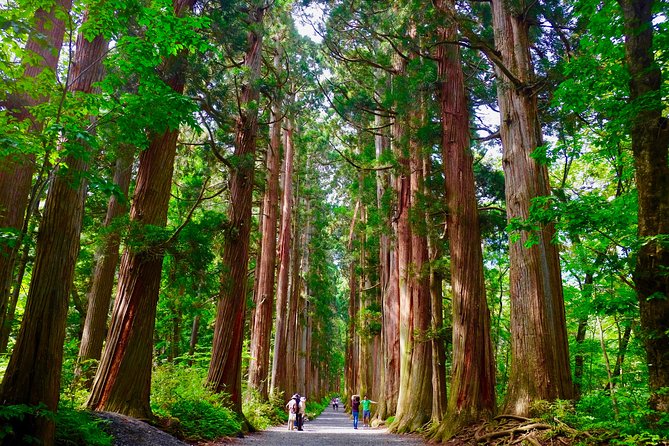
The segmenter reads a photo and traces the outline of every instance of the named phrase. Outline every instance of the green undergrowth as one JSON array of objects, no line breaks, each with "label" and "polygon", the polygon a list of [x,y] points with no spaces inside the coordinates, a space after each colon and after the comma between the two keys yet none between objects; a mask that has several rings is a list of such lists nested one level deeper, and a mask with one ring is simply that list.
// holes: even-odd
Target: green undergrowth
[{"label": "green undergrowth", "polygon": [[67,402],[60,404],[57,413],[53,413],[47,410],[44,405],[37,406],[21,405],[14,405],[0,406],[0,441],[9,444],[32,444],[38,440],[28,435],[17,439],[11,425],[12,421],[24,419],[29,416],[37,415],[53,419],[55,423],[55,446],[112,446],[113,438],[104,431],[105,421],[95,417],[88,411],[77,409]]},{"label": "green undergrowth", "polygon": [[611,445],[622,446],[669,445],[669,414],[653,412],[646,404],[648,395],[634,392],[627,389],[614,392],[615,400],[614,402],[609,391],[592,392],[584,396],[575,404],[563,400],[552,403],[536,402],[534,408],[542,420],[554,426],[555,435],[573,436],[575,445]]},{"label": "green undergrowth", "polygon": [[284,409],[283,395],[275,396],[270,396],[269,401],[264,401],[258,393],[249,389],[246,394],[243,404],[243,413],[249,423],[257,430],[264,430],[271,426],[280,424],[286,422],[288,417]]},{"label": "green undergrowth", "polygon": [[206,370],[202,368],[171,364],[159,366],[155,371],[153,377],[151,401],[153,413],[160,419],[161,426],[171,434],[183,440],[192,441],[213,440],[224,437],[234,436],[242,430],[242,423],[238,416],[228,407],[226,396],[214,393],[207,389],[204,384],[206,379]]}]

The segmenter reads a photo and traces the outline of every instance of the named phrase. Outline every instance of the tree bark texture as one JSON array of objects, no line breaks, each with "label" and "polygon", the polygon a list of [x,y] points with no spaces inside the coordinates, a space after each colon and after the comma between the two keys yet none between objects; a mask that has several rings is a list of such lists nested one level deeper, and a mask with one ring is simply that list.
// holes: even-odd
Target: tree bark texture
[{"label": "tree bark texture", "polygon": [[[115,412],[138,418],[150,418],[151,411],[149,402],[154,329],[164,253],[162,246],[156,246],[139,250],[127,246],[121,260],[116,296],[104,349],[87,403],[88,409]],[[131,223],[140,227],[146,225],[165,226],[179,131],[167,129],[164,133],[152,135],[149,147],[140,154],[136,183],[130,214]],[[177,55],[167,58],[163,63],[164,81],[176,94],[182,94],[185,86],[185,55]],[[174,15],[181,16],[192,9],[196,0],[173,0]]]},{"label": "tree bark texture", "polygon": [[[299,311],[301,288],[301,278],[299,273],[302,253],[302,239],[303,233],[297,231],[301,224],[298,211],[299,205],[299,199],[298,192],[299,188],[295,187],[293,201],[296,204],[292,210],[293,214],[292,222],[293,226],[293,235],[291,253],[291,260],[289,276],[288,304],[286,334],[286,354],[285,358],[286,366],[286,388],[292,392],[293,390],[297,391],[298,361],[297,357],[299,342]],[[292,129],[292,123],[288,126]]]},{"label": "tree bark texture", "polygon": [[650,407],[664,413],[669,412],[669,314],[669,189],[669,126],[667,117],[661,115],[666,106],[662,101],[662,72],[654,59],[653,44],[653,0],[618,0],[623,12],[625,31],[626,62],[630,75],[630,103],[639,109],[631,124],[632,147],[634,158],[636,183],[638,194],[638,235],[642,244],[637,255],[634,276],[640,311],[640,327],[646,352],[651,394]]},{"label": "tree bark texture", "polygon": [[[36,254],[26,306],[18,338],[3,380],[0,398],[3,404],[45,404],[48,410],[55,412],[58,405],[68,302],[74,277],[74,270],[80,246],[80,236],[86,187],[85,174],[88,169],[89,154],[84,153],[77,156],[70,154],[64,160],[66,167],[62,166],[55,171],[46,201],[37,241]],[[72,91],[87,93],[92,92],[92,84],[100,79],[102,74],[102,57],[108,44],[100,35],[90,42],[80,34],[77,39],[76,50],[71,69],[72,82],[68,88]],[[29,433],[47,445],[53,444],[55,429],[52,419],[30,415],[13,426],[16,437],[3,440],[10,443]]]},{"label": "tree bark texture", "polygon": [[217,392],[226,392],[231,396],[232,408],[238,415],[242,413],[241,377],[242,353],[246,299],[254,171],[258,123],[258,114],[256,106],[259,95],[254,83],[259,76],[263,34],[262,25],[265,9],[260,7],[250,9],[250,19],[255,27],[247,33],[247,47],[244,64],[248,69],[249,77],[242,88],[240,102],[240,114],[237,118],[234,156],[236,160],[235,167],[231,173],[231,200],[228,212],[229,227],[226,231],[223,249],[223,270],[213,340],[212,357],[207,380],[210,386]]},{"label": "tree bark texture", "polygon": [[286,366],[285,362],[287,342],[286,335],[289,273],[291,253],[290,251],[292,234],[292,226],[291,222],[293,198],[292,188],[293,174],[294,152],[292,133],[292,128],[289,123],[285,130],[284,141],[284,165],[281,219],[279,239],[279,259],[276,298],[274,351],[272,367],[271,393],[275,395],[288,391],[286,387]]},{"label": "tree bark texture", "polygon": [[[108,316],[119,256],[120,238],[120,230],[112,229],[107,236],[100,250],[97,254],[97,261],[93,276],[91,288],[88,294],[88,303],[78,358],[79,363],[78,372],[88,384],[92,384],[95,368],[89,361],[99,361],[105,336]],[[132,174],[133,154],[131,148],[122,148],[122,152],[116,162],[113,181],[118,187],[124,198],[127,196]],[[113,225],[115,219],[124,215],[127,211],[127,206],[123,199],[113,195],[109,201],[104,223],[104,227],[109,228]]]},{"label": "tree bark texture", "polygon": [[[45,69],[55,73],[65,33],[65,23],[61,16],[69,14],[73,0],[60,0],[54,2],[50,10],[39,8],[35,14],[35,27],[28,39],[25,50],[39,63],[25,62],[24,79],[36,79]],[[35,155],[18,153],[0,159],[0,228],[10,228],[18,233],[23,228],[35,165]],[[11,321],[6,317],[16,256],[20,245],[9,246],[2,244],[0,248],[0,330],[9,332]],[[30,132],[37,133],[41,127],[40,123],[34,121],[30,113],[30,107],[49,100],[43,97],[32,97],[26,94],[14,94],[9,97],[6,107],[16,121],[20,122],[31,119]]]},{"label": "tree bark texture", "polygon": [[[446,380],[446,348],[445,341],[441,335],[444,331],[443,298],[443,287],[444,277],[439,267],[435,266],[438,259],[442,258],[441,237],[433,231],[428,231],[428,239],[429,277],[431,328],[432,368],[432,386],[433,392],[432,421],[436,426],[443,419],[446,412],[448,398]],[[432,162],[430,157],[424,157],[423,162],[425,178],[430,178],[432,174]],[[426,221],[429,227],[439,228],[439,224],[430,217],[429,212],[426,212]],[[424,182],[424,196],[429,198],[432,194],[428,185]]]},{"label": "tree bark texture", "polygon": [[[448,439],[464,426],[491,416],[495,410],[495,359],[493,354],[490,329],[490,315],[487,303],[480,229],[473,169],[473,157],[470,149],[469,118],[460,53],[457,45],[441,44],[437,52],[439,83],[438,96],[441,114],[442,139],[441,143],[446,195],[447,217],[450,256],[453,322],[452,338],[453,342],[453,354],[450,393],[446,418],[435,434],[439,440]],[[457,39],[457,28],[454,22],[446,22],[440,30],[440,40],[448,42]],[[455,8],[453,0],[438,0],[438,8],[445,12]]]},{"label": "tree bark texture", "polygon": [[[412,329],[413,331],[411,296],[411,261],[412,257],[411,240],[411,232],[409,216],[411,201],[411,189],[410,165],[408,152],[407,121],[406,111],[399,113],[393,125],[393,147],[399,161],[400,169],[396,182],[397,211],[395,217],[397,224],[396,238],[397,242],[399,320],[399,391],[395,422],[390,427],[395,430],[400,426],[403,430],[408,429],[406,418],[412,418],[413,404],[414,400],[411,394],[411,373],[413,342]],[[406,62],[402,60],[398,64],[398,79],[394,80],[396,85],[404,78],[401,74],[406,72]]]},{"label": "tree bark texture", "polygon": [[[522,416],[529,415],[531,401],[538,400],[572,399],[573,387],[570,370],[561,277],[557,246],[552,243],[555,232],[553,224],[544,225],[534,234],[522,230],[519,239],[510,243],[510,277],[512,361],[504,412]],[[534,77],[530,54],[529,24],[526,20],[526,14],[512,9],[513,4],[500,0],[493,0],[492,5],[495,43],[505,68],[496,65],[498,99],[500,110],[507,217],[511,221],[517,219],[528,220],[531,199],[551,195],[547,169],[531,157],[532,152],[542,144],[541,126],[539,121],[536,94],[533,88]],[[532,235],[538,239],[529,249],[524,246]]]},{"label": "tree bark texture", "polygon": [[428,263],[428,250],[425,205],[423,196],[424,188],[423,147],[416,138],[413,129],[421,128],[425,124],[424,98],[420,97],[416,109],[410,111],[412,133],[409,140],[410,162],[410,243],[411,255],[409,275],[411,302],[411,334],[412,338],[410,384],[409,392],[413,401],[410,410],[406,411],[404,419],[400,418],[398,430],[418,431],[431,419],[433,398],[432,379],[432,344],[428,337],[431,327],[431,304]]},{"label": "tree bark texture", "polygon": [[[261,249],[259,257],[257,275],[258,279],[254,297],[255,305],[250,347],[249,386],[259,392],[262,399],[268,399],[270,374],[269,365],[270,342],[272,325],[272,316],[274,304],[274,289],[276,273],[276,256],[279,185],[279,175],[281,164],[281,110],[278,98],[274,98],[271,109],[270,142],[267,153],[266,163],[267,169],[267,181],[263,200],[261,220]],[[278,50],[274,57],[275,70],[280,67],[280,54]]]}]

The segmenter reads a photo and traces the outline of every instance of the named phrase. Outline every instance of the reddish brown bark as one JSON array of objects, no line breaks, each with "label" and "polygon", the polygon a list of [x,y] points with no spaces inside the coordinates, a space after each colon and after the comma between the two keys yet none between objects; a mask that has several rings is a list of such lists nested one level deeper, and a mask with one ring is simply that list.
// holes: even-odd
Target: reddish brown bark
[{"label": "reddish brown bark", "polygon": [[653,0],[619,0],[623,13],[625,28],[626,61],[629,74],[630,102],[638,104],[639,109],[631,124],[631,132],[639,206],[638,217],[638,236],[643,243],[637,255],[634,276],[640,311],[640,330],[643,337],[649,371],[650,401],[651,408],[664,413],[669,412],[669,348],[669,244],[666,239],[669,235],[669,126],[666,118],[662,114],[666,107],[662,100],[662,72],[654,59],[653,36]]},{"label": "reddish brown bark", "polygon": [[[569,399],[573,397],[573,387],[570,370],[561,277],[557,246],[552,242],[555,231],[552,224],[542,226],[534,235],[539,239],[530,249],[524,246],[531,234],[522,230],[518,239],[510,244],[510,291],[511,305],[512,361],[505,404],[505,413],[528,416],[532,400]],[[533,88],[534,76],[530,55],[529,25],[526,14],[512,10],[513,5],[507,2],[495,0],[492,4],[495,45],[505,69],[496,64],[498,98],[501,118],[500,130],[503,148],[503,163],[508,220],[528,220],[530,203],[533,198],[551,195],[546,165],[538,164],[530,155],[543,142],[537,107],[537,98]]]},{"label": "reddish brown bark", "polygon": [[[267,168],[267,181],[263,200],[261,220],[261,249],[256,273],[258,278],[254,298],[255,305],[250,345],[249,386],[259,392],[262,399],[268,399],[270,374],[269,365],[270,342],[272,325],[272,315],[274,304],[274,290],[276,271],[276,251],[279,189],[279,174],[281,163],[281,111],[279,101],[276,97],[272,104],[270,131],[270,142],[267,152],[266,164]],[[276,52],[274,62],[275,70],[280,66],[280,53]]]},{"label": "reddish brown bark", "polygon": [[[95,370],[94,365],[90,363],[91,360],[96,361],[100,359],[103,343],[105,337],[107,319],[119,256],[120,236],[119,230],[112,230],[108,235],[101,249],[97,254],[97,262],[93,276],[91,288],[88,294],[88,303],[78,358],[80,365],[77,371],[90,386]],[[127,212],[127,207],[124,201],[128,193],[131,177],[133,155],[131,149],[127,148],[120,155],[116,162],[113,181],[124,197],[120,199],[114,195],[110,198],[104,223],[104,227],[109,228],[117,217],[121,216]]]},{"label": "reddish brown bark", "polygon": [[[409,141],[410,152],[410,211],[411,215],[410,232],[411,261],[409,278],[411,299],[412,337],[410,384],[409,392],[413,402],[405,414],[404,420],[400,419],[397,430],[419,431],[431,418],[433,397],[432,380],[432,345],[427,336],[431,328],[431,303],[428,268],[428,252],[424,197],[423,148],[412,134]],[[411,111],[412,128],[418,128],[424,125],[423,99],[421,97],[419,109]]]},{"label": "reddish brown bark", "polygon": [[292,129],[289,123],[284,135],[284,147],[285,151],[284,160],[283,185],[280,232],[279,237],[279,268],[277,282],[277,292],[275,318],[276,318],[275,329],[274,351],[272,367],[271,393],[275,395],[289,391],[286,387],[286,375],[285,362],[287,343],[286,337],[288,292],[290,260],[291,256],[290,250],[292,233],[292,226],[291,222],[293,193],[292,192],[292,185],[294,149],[292,135]]},{"label": "reddish brown bark", "polygon": [[[45,69],[55,73],[65,33],[65,23],[61,16],[69,14],[73,0],[61,0],[55,2],[50,10],[39,9],[35,14],[35,25],[26,45],[26,51],[36,63],[26,63],[23,75],[24,79],[36,79]],[[35,169],[35,156],[31,154],[17,154],[0,158],[0,228],[10,228],[18,233],[22,230],[33,176]],[[16,255],[20,245],[9,246],[2,244],[0,248],[0,330],[8,332],[12,321],[7,318],[8,303]],[[30,133],[38,133],[41,125],[32,118],[29,108],[49,99],[44,97],[32,97],[27,94],[14,94],[9,97],[6,106],[8,110],[16,121],[21,122],[31,118]]]},{"label": "reddish brown bark", "polygon": [[[297,195],[297,187],[294,190],[294,203],[298,203],[292,210],[293,214],[292,222],[293,226],[293,236],[291,252],[291,262],[289,276],[288,302],[286,334],[286,354],[285,358],[286,366],[286,388],[292,392],[293,390],[297,391],[298,360],[297,356],[298,352],[299,336],[299,308],[301,289],[301,278],[299,272],[302,249],[301,243],[302,237],[302,232],[297,229],[301,224],[297,209],[299,208],[299,197]],[[288,119],[288,127],[292,129],[292,125]]]},{"label": "reddish brown bark", "polygon": [[[434,435],[440,440],[453,436],[463,426],[491,416],[495,410],[495,366],[490,333],[490,316],[487,304],[480,231],[473,168],[473,157],[470,150],[469,117],[466,100],[463,74],[458,45],[443,44],[438,47],[439,100],[441,113],[442,139],[442,154],[445,183],[447,212],[447,226],[449,241],[453,314],[453,355],[450,394],[446,419]],[[454,22],[440,29],[440,40],[449,42],[457,39],[457,28]],[[454,2],[447,0],[439,0],[437,6],[443,11],[454,8]]]},{"label": "reddish brown bark", "polygon": [[[139,250],[128,246],[122,256],[116,296],[104,349],[87,404],[90,409],[116,412],[139,418],[148,418],[152,415],[149,402],[154,326],[164,253],[160,247]],[[130,214],[131,223],[139,226],[146,225],[165,226],[177,143],[178,130],[167,130],[163,133],[153,135],[149,147],[140,154],[136,183]],[[164,81],[177,94],[183,93],[185,84],[185,56],[177,55],[166,59],[161,70],[165,75]],[[174,15],[181,16],[192,8],[196,0],[173,0]]]},{"label": "reddish brown bark", "polygon": [[[37,242],[36,254],[25,311],[16,344],[3,380],[0,401],[4,404],[45,404],[47,409],[56,412],[58,404],[68,301],[73,281],[74,269],[80,246],[80,236],[86,186],[83,175],[88,169],[86,153],[78,156],[69,155],[63,160],[67,168],[58,169],[48,192]],[[77,39],[76,50],[71,69],[71,91],[91,93],[93,83],[101,78],[102,72],[102,57],[108,44],[100,35],[90,42],[80,34]],[[14,437],[6,438],[2,442],[9,444],[20,441],[22,435],[29,434],[47,445],[53,444],[55,427],[52,419],[31,415],[13,425]],[[84,152],[88,149],[82,146]]]},{"label": "reddish brown bark", "polygon": [[208,383],[215,392],[227,392],[231,396],[232,409],[239,414],[242,414],[241,375],[241,358],[244,333],[244,322],[246,299],[254,170],[258,122],[256,103],[259,96],[255,86],[255,80],[259,77],[262,46],[262,24],[265,8],[255,7],[250,12],[250,18],[253,23],[253,29],[247,33],[247,47],[244,65],[248,68],[249,78],[242,88],[240,102],[240,113],[237,119],[235,135],[234,168],[231,173],[230,205],[228,211],[228,228],[225,234],[222,263],[223,269],[214,333],[212,356],[207,379]]},{"label": "reddish brown bark", "polygon": [[[395,421],[390,428],[403,431],[410,430],[409,423],[412,417],[412,405],[414,400],[411,394],[411,354],[413,346],[412,328],[412,310],[410,285],[411,281],[411,261],[412,257],[411,242],[411,232],[409,216],[411,201],[411,191],[410,164],[408,152],[408,138],[406,134],[408,126],[406,111],[401,111],[395,119],[393,126],[393,149],[399,162],[400,168],[395,187],[397,200],[397,211],[394,217],[397,222],[396,233],[398,272],[399,330],[399,390]],[[398,74],[395,85],[401,82],[406,71],[406,61],[399,59],[396,67]]]}]

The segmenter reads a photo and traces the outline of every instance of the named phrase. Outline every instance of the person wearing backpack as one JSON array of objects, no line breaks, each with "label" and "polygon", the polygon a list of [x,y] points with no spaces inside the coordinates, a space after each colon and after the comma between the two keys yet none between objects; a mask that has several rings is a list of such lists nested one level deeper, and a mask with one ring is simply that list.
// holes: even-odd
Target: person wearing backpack
[{"label": "person wearing backpack", "polygon": [[289,414],[288,423],[288,429],[293,430],[295,426],[297,414],[299,410],[297,405],[299,400],[295,400],[295,394],[289,401],[286,405],[288,409]]}]

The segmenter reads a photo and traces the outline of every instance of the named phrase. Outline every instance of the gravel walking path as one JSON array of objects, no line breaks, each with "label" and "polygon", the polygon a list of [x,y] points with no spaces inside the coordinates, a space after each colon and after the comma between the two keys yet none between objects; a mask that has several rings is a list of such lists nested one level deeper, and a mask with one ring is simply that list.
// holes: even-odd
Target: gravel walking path
[{"label": "gravel walking path", "polygon": [[287,425],[272,427],[265,431],[249,435],[242,439],[235,440],[233,444],[238,445],[246,445],[259,444],[271,446],[308,446],[315,445],[319,446],[378,445],[392,445],[423,446],[428,444],[416,435],[397,435],[391,434],[384,428],[372,428],[362,427],[362,419],[357,430],[353,430],[352,419],[342,410],[336,412],[329,406],[320,416],[305,423],[303,431],[288,430]]}]

